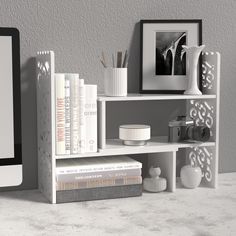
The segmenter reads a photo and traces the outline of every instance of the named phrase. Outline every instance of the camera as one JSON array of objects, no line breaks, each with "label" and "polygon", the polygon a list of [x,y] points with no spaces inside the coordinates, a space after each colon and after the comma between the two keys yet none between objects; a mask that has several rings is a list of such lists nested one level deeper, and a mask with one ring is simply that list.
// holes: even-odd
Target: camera
[{"label": "camera", "polygon": [[177,118],[176,119],[169,122],[168,129],[169,134],[168,135],[168,141],[171,142],[179,142],[188,140],[205,142],[209,140],[210,136],[210,129],[206,126],[196,126],[193,119],[187,116],[177,116]]}]

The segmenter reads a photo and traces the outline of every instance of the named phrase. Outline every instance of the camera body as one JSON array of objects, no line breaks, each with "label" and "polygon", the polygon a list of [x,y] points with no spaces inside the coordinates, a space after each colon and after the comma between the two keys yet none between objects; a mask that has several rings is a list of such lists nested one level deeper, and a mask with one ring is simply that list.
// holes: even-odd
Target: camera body
[{"label": "camera body", "polygon": [[171,142],[178,142],[190,140],[193,141],[198,141],[205,142],[209,140],[210,136],[210,129],[206,126],[196,126],[193,119],[187,116],[179,116],[174,120],[170,121],[168,127],[168,141]]}]

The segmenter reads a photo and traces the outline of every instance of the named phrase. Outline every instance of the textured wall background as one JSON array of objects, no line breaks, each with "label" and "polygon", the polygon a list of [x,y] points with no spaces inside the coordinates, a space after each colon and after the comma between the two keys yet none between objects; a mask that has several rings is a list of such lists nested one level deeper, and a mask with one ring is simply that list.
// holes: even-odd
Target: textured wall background
[{"label": "textured wall background", "polygon": [[102,75],[103,71],[98,59],[102,49],[107,55],[120,49],[125,50],[127,47],[130,51],[129,74],[129,92],[138,92],[139,80],[139,27],[138,23],[140,19],[187,19],[196,18],[203,19],[203,42],[207,45],[209,50],[217,50],[222,53],[221,101],[220,144],[220,172],[236,171],[236,158],[235,154],[236,140],[236,128],[235,124],[236,106],[235,99],[236,77],[236,50],[235,43],[236,29],[235,25],[236,19],[236,0],[200,0],[196,1],[192,0],[185,1],[181,0],[122,0],[38,0],[0,0],[0,26],[16,27],[20,30],[21,36],[22,91],[22,118],[23,140],[24,181],[20,189],[37,188],[37,151],[36,128],[36,100],[35,77],[35,62],[34,57],[37,50],[46,49],[54,50],[56,55],[56,72],[79,72],[82,78],[86,79],[86,83],[98,83],[99,91],[103,91]]}]

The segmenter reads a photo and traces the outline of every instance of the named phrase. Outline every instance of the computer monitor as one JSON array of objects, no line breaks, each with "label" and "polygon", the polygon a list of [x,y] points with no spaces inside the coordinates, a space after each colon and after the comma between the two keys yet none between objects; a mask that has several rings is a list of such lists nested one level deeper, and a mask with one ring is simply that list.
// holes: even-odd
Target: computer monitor
[{"label": "computer monitor", "polygon": [[19,35],[19,31],[15,28],[0,28],[0,187],[15,186],[22,184],[22,155],[21,132],[21,94],[20,83],[21,85],[20,76],[20,56]]}]

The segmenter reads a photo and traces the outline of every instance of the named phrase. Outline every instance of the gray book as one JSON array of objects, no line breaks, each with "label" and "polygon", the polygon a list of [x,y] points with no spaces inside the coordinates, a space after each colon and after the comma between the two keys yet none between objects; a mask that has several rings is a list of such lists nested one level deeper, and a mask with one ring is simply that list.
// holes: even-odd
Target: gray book
[{"label": "gray book", "polygon": [[62,203],[78,201],[87,201],[94,200],[111,199],[129,197],[133,197],[142,195],[142,184],[136,184],[138,185],[117,186],[109,187],[93,188],[89,189],[71,190],[57,191],[56,196],[56,202],[58,203]]}]

